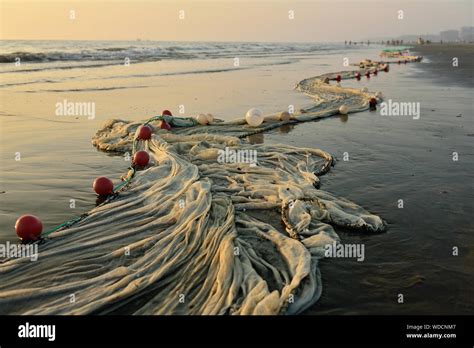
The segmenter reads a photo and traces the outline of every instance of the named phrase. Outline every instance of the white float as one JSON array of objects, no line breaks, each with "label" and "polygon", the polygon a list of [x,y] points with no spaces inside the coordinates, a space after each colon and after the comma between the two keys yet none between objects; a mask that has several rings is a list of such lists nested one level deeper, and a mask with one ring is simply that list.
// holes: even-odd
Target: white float
[{"label": "white float", "polygon": [[211,114],[209,113],[205,116],[207,116],[207,119],[209,124],[213,122],[214,120],[214,116]]},{"label": "white float", "polygon": [[204,114],[199,114],[196,118],[197,122],[202,125],[207,125],[208,123],[208,119],[206,115]]},{"label": "white float", "polygon": [[347,115],[349,111],[348,106],[344,105],[341,105],[339,109],[339,113],[343,115]]},{"label": "white float", "polygon": [[250,126],[254,127],[258,127],[262,123],[264,119],[263,117],[263,113],[260,109],[256,108],[251,108],[253,109],[248,110],[245,117],[246,121]]}]

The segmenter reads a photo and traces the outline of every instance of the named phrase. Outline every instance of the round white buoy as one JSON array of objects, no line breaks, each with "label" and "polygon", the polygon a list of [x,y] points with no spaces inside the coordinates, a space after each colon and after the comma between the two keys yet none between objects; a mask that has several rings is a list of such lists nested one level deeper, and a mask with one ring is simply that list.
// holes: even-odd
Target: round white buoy
[{"label": "round white buoy", "polygon": [[343,115],[347,115],[349,111],[348,107],[345,105],[341,105],[339,109],[339,113]]},{"label": "round white buoy", "polygon": [[279,114],[279,119],[282,121],[289,121],[291,117],[291,116],[288,111],[284,111]]},{"label": "round white buoy", "polygon": [[199,114],[196,118],[197,122],[202,125],[207,125],[208,123],[208,119],[206,115],[204,114]]},{"label": "round white buoy", "polygon": [[361,90],[361,92],[366,93],[368,92],[368,88],[367,87],[363,87]]},{"label": "round white buoy", "polygon": [[215,117],[211,114],[209,113],[205,116],[207,116],[207,119],[209,124],[213,122],[214,118]]},{"label": "round white buoy", "polygon": [[259,126],[263,121],[264,120],[262,111],[260,109],[256,108],[251,108],[253,109],[248,110],[245,117],[246,121],[250,126],[255,127]]}]

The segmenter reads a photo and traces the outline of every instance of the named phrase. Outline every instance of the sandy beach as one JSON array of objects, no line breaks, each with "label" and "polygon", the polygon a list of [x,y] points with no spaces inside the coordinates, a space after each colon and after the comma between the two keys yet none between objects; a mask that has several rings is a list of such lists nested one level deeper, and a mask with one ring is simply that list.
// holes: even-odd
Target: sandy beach
[{"label": "sandy beach", "polygon": [[[353,258],[321,260],[320,266],[322,277],[310,286],[322,281],[325,291],[318,284],[321,299],[303,313],[310,314],[426,313],[458,313],[472,308],[472,300],[464,290],[469,282],[468,253],[461,256],[466,262],[449,261],[446,245],[462,243],[473,239],[468,232],[472,226],[467,213],[473,192],[465,189],[463,183],[472,179],[472,163],[467,139],[473,134],[472,123],[467,116],[471,107],[467,73],[449,77],[453,87],[439,87],[437,68],[430,64],[442,65],[444,59],[421,49],[428,63],[391,65],[390,72],[359,81],[352,79],[342,81],[342,86],[358,90],[367,86],[371,92],[382,91],[386,98],[405,100],[415,97],[422,104],[420,121],[409,118],[385,118],[368,110],[345,116],[335,116],[321,120],[283,126],[253,137],[262,154],[278,152],[278,144],[323,150],[337,161],[336,166],[320,179],[321,189],[352,200],[388,222],[388,233],[354,233],[340,226],[335,229],[344,244],[365,244],[365,261],[359,262]],[[296,110],[314,110],[312,99],[294,88],[294,82],[307,80],[309,68],[316,76],[341,70],[337,57],[342,47],[336,46],[323,55],[306,52],[286,54],[270,59],[258,59],[244,70],[222,69],[209,74],[206,61],[141,63],[131,72],[120,67],[100,68],[102,78],[89,81],[91,68],[81,77],[80,70],[69,69],[47,72],[54,82],[43,80],[41,71],[27,75],[28,79],[9,90],[2,90],[2,95],[10,101],[2,116],[3,145],[2,158],[5,168],[3,172],[3,240],[15,241],[10,229],[20,210],[27,210],[41,216],[49,228],[95,206],[95,199],[90,190],[91,178],[101,174],[117,179],[126,171],[127,164],[123,157],[96,152],[89,141],[107,119],[113,117],[137,122],[166,108],[177,110],[185,94],[187,113],[210,112],[224,120],[232,120],[256,104],[269,113],[279,112],[294,104]],[[52,116],[52,106],[65,99],[96,101],[97,113],[94,119]],[[99,306],[94,311],[107,313],[114,312],[129,314],[142,308],[140,313],[149,313],[167,298],[158,296],[146,308],[138,296],[135,304],[122,307]],[[151,64],[164,64],[178,74],[150,76],[147,87],[141,86],[145,80],[141,77]],[[350,52],[353,62],[368,58],[376,60],[382,47],[356,49]],[[401,288],[417,304],[402,308],[389,299]],[[58,242],[68,247],[68,238],[88,238],[87,229],[74,235],[74,228],[56,234]],[[468,49],[445,45],[443,57],[457,54],[463,62],[472,52]],[[111,249],[99,239],[94,249],[102,257],[122,244],[110,245]],[[455,149],[467,160],[456,163],[458,167],[453,172],[450,154]],[[44,162],[52,150],[55,155],[54,178]],[[156,162],[167,161],[168,152],[161,153],[158,145],[153,145]],[[23,162],[12,163],[8,158],[13,151],[25,154]],[[170,304],[158,306],[165,313],[186,313],[182,307],[171,310]],[[119,78],[120,88],[109,88],[109,78],[126,73]],[[214,82],[196,96],[196,87],[210,79]],[[171,192],[158,188],[153,192],[157,201]],[[7,301],[7,312],[14,313],[23,309]],[[248,76],[260,76],[259,83],[249,88]],[[405,210],[397,208],[397,200],[402,197],[407,204]],[[241,214],[241,224],[249,224],[249,212]],[[444,232],[455,225],[454,240]],[[72,215],[69,203],[71,198],[78,202]],[[200,73],[188,74],[190,62]],[[280,225],[278,215],[270,215],[275,226]],[[216,94],[214,84],[219,85],[219,103],[215,103]],[[439,297],[448,289],[453,297]],[[38,298],[38,311],[46,303]],[[158,259],[171,253],[154,253]],[[31,77],[38,79],[33,92]],[[44,214],[45,198],[48,203],[48,215]],[[170,207],[158,206],[158,211],[168,211]],[[75,260],[80,260],[82,252],[78,248]],[[86,272],[97,272],[82,263]],[[98,214],[107,214],[107,209],[99,208]],[[59,259],[61,253],[74,251],[57,249]],[[130,94],[140,103],[130,103]],[[120,263],[119,259],[109,265],[113,268]],[[16,128],[15,137],[8,127]],[[99,231],[90,229],[91,237]],[[104,297],[100,292],[90,296]],[[49,307],[53,313],[60,307]],[[4,75],[8,84],[9,75],[7,71]],[[138,184],[147,184],[144,177]],[[431,307],[436,298],[437,308]],[[432,209],[426,210],[428,200]],[[99,252],[99,244],[106,248]],[[458,69],[467,69],[461,63]],[[189,230],[196,232],[196,225]],[[158,107],[155,95],[160,99]]]},{"label": "sandy beach", "polygon": [[321,345],[472,345],[474,321],[474,224],[471,217],[474,199],[474,124],[473,120],[474,36],[472,0],[429,1],[355,0],[191,0],[106,0],[70,1],[0,0],[0,348],[34,343],[63,345],[209,345],[284,344],[292,347]]}]

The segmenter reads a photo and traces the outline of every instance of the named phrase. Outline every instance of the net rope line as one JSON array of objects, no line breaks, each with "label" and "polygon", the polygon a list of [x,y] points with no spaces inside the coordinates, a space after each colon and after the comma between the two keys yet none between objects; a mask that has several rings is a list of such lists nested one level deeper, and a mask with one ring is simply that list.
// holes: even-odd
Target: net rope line
[{"label": "net rope line", "polygon": [[[264,132],[270,128],[251,129],[241,120],[194,127],[173,127],[171,132],[162,130],[152,122],[169,119],[161,114],[143,122],[112,121],[99,130],[92,142],[100,150],[121,152],[147,150],[157,165],[151,165],[141,172],[129,172],[126,181],[115,188],[115,194],[108,202],[89,211],[87,217],[62,227],[52,237],[53,243],[44,243],[38,263],[22,258],[0,263],[0,313],[47,314],[107,314],[122,310],[126,313],[143,314],[299,314],[319,299],[322,289],[318,260],[324,257],[324,246],[331,243],[339,243],[340,239],[331,225],[346,227],[368,232],[380,232],[386,229],[383,220],[350,201],[319,189],[319,175],[326,173],[334,162],[331,155],[319,149],[267,144],[252,145],[239,140],[250,133]],[[327,77],[334,79],[335,73],[299,81],[297,89],[314,97],[320,94],[328,100],[301,112],[285,124],[298,123],[334,115],[340,102],[350,102],[350,113],[367,109],[367,100],[372,94],[329,85],[322,81]],[[254,167],[238,164],[216,162],[216,152],[228,148],[246,150],[259,149],[258,165]],[[156,130],[148,141],[136,141],[138,127],[146,123]],[[64,301],[64,295],[78,293],[75,304]],[[187,304],[178,303],[175,296],[186,293]],[[341,72],[342,78],[354,78],[354,72]],[[123,255],[126,245],[131,250],[131,256]],[[266,125],[272,128],[283,123],[277,121]],[[179,200],[184,200],[184,207],[179,207]]]},{"label": "net rope line", "polygon": [[[59,225],[41,234],[41,238],[44,238],[52,233],[64,228],[67,228],[80,221],[89,214],[85,213],[66,221]],[[136,172],[133,166],[130,166],[131,171],[123,182],[115,187],[112,195],[100,204],[106,204],[117,196],[119,190],[123,187],[129,184]],[[282,126],[280,124],[276,124],[272,127],[268,127],[264,130],[258,130],[237,136],[243,138]],[[152,117],[142,124],[145,126],[153,121],[158,120],[162,121],[165,120],[164,115],[158,115]],[[418,61],[420,57],[412,56],[399,56],[408,61]],[[372,64],[393,64],[397,63],[396,61],[376,62],[368,62],[372,63],[369,67],[374,65]],[[197,121],[191,117],[180,117],[180,119],[192,121],[195,127],[198,125]],[[137,138],[133,141],[132,156],[135,152],[136,144],[138,140]],[[285,122],[285,124],[295,124],[299,123],[297,120]],[[366,67],[363,61],[357,65]],[[333,73],[328,74],[329,77],[335,74]],[[377,70],[383,70],[383,66],[382,68],[377,68]],[[372,70],[368,69],[362,72],[371,71]],[[326,75],[323,75],[319,78],[326,77]],[[355,73],[357,71],[351,71],[351,73]],[[343,79],[348,77],[342,77]],[[32,242],[37,243],[38,241]]]},{"label": "net rope line", "polygon": [[[112,200],[116,198],[120,190],[130,183],[136,172],[136,170],[132,164],[129,168],[130,170],[126,178],[118,185],[113,189],[113,193],[109,196],[98,206],[106,204]],[[61,229],[69,227],[80,221],[89,214],[85,213],[77,217],[71,219],[41,234],[41,239]],[[145,126],[151,122],[157,120],[164,120],[163,115],[158,115],[152,117],[142,124]],[[136,145],[139,140],[137,137],[133,142],[133,148],[131,156],[132,158],[136,150]],[[195,121],[192,117],[179,117],[183,119]],[[38,241],[33,242],[29,244],[37,243]]]}]

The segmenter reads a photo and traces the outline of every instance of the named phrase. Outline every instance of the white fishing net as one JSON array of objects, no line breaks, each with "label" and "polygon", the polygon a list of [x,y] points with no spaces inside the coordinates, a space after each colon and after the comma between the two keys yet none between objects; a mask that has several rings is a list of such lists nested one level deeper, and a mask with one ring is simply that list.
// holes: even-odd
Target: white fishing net
[{"label": "white fishing net", "polygon": [[[93,313],[168,314],[298,314],[319,299],[322,289],[318,261],[323,258],[326,245],[340,241],[332,226],[355,229],[364,232],[379,232],[385,229],[384,221],[354,203],[319,189],[319,176],[327,172],[335,160],[322,150],[285,145],[251,144],[244,139],[246,135],[293,123],[334,115],[342,102],[353,112],[366,109],[369,94],[324,83],[325,76],[301,81],[297,88],[306,93],[324,100],[312,108],[296,113],[291,121],[281,122],[272,115],[258,128],[248,127],[243,120],[220,122],[209,126],[174,127],[171,132],[159,129],[159,119],[149,124],[155,131],[151,140],[138,142],[136,150],[146,149],[151,157],[150,165],[136,174],[115,199],[90,211],[86,217],[71,227],[52,233],[46,242],[39,245],[40,254],[36,263],[26,259],[11,259],[0,263],[0,312],[12,314],[89,314]],[[140,122],[111,120],[93,137],[93,144],[103,151],[130,152]],[[235,154],[240,154],[240,161],[233,160]]]}]

